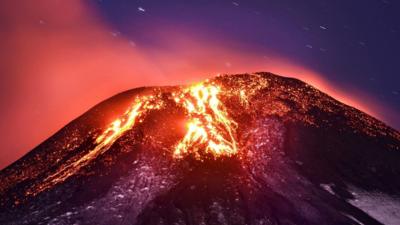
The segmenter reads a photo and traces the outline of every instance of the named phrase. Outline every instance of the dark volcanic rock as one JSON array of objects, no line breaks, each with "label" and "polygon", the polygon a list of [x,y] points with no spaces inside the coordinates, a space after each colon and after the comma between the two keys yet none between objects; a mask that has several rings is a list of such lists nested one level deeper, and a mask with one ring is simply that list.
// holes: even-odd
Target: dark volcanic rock
[{"label": "dark volcanic rock", "polygon": [[[260,73],[218,77],[212,80],[226,90],[220,97],[232,119],[237,122],[236,137],[240,153],[232,156],[212,157],[204,154],[201,160],[190,154],[178,159],[172,156],[172,148],[185,134],[178,124],[186,118],[185,112],[171,100],[171,94],[177,87],[141,88],[119,94],[99,104],[71,123],[19,160],[0,172],[0,224],[382,224],[400,224],[400,134],[379,121],[353,108],[339,102],[299,80],[281,77],[268,73]],[[95,139],[108,124],[126,110],[136,96],[157,93],[157,97],[165,103],[161,109],[150,112],[143,120],[125,133],[103,153],[61,182],[46,182],[59,169],[71,165],[94,149]],[[251,92],[245,104],[239,97],[242,89]]]}]

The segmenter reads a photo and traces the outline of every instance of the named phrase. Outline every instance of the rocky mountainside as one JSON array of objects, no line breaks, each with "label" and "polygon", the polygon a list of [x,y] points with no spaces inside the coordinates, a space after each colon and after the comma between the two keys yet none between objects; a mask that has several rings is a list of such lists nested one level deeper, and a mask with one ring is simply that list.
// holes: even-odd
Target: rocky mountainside
[{"label": "rocky mountainside", "polygon": [[400,133],[374,118],[356,109],[339,102],[302,81],[278,76],[270,73],[224,75],[189,86],[137,88],[117,95],[99,104],[72,122],[20,159],[0,172],[0,224],[362,224],[400,224]]}]

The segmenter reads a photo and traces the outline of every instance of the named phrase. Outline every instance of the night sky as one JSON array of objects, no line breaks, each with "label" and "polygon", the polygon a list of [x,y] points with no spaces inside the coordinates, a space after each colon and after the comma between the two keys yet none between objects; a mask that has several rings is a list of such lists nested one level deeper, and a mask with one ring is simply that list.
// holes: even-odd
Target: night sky
[{"label": "night sky", "polygon": [[[254,51],[262,49],[268,49],[316,71],[330,81],[346,88],[357,88],[390,105],[396,110],[400,111],[400,2],[381,0],[352,1],[342,0],[336,1],[310,0],[306,1],[286,0],[266,0],[226,1],[222,0],[176,1],[170,1],[140,0],[136,1],[122,0],[98,0],[96,5],[100,14],[114,29],[140,45],[153,45],[154,32],[160,24],[168,24],[172,30],[175,25],[190,28],[205,36],[217,39],[227,39],[247,46]],[[398,122],[393,125],[399,126]]]},{"label": "night sky", "polygon": [[99,102],[119,92],[140,86],[175,84],[192,82],[222,73],[269,71],[304,80],[341,101],[358,108],[382,120],[394,128],[400,128],[400,28],[400,2],[392,0],[333,1],[257,0],[236,1],[214,0],[181,1],[129,0],[94,0],[78,1],[45,0],[35,1],[24,0],[14,1],[0,2],[0,134],[2,145],[0,152],[0,168],[14,161],[53,134],[72,120]]}]

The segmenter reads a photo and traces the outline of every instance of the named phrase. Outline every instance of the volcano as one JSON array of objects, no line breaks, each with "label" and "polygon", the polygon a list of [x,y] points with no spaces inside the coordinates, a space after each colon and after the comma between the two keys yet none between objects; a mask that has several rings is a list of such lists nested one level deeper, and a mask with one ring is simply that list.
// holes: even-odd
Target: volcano
[{"label": "volcano", "polygon": [[224,75],[190,86],[143,87],[121,93],[97,105],[72,122],[17,161],[0,172],[0,224],[400,224],[400,133],[374,118],[356,109],[341,103],[300,80],[278,76],[270,73]]}]

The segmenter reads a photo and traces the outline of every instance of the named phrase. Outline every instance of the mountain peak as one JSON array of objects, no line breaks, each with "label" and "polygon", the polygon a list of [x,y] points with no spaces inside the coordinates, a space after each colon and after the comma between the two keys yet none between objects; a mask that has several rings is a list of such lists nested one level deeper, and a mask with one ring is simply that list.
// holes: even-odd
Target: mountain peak
[{"label": "mountain peak", "polygon": [[[135,224],[274,224],[282,223],[307,224],[352,224],[359,222],[379,225],[380,217],[377,212],[353,202],[358,193],[380,192],[390,197],[399,195],[400,181],[396,178],[400,173],[400,133],[376,119],[356,109],[339,102],[302,81],[267,73],[224,75],[191,85],[167,87],[145,87],[123,92],[97,105],[62,129],[19,160],[0,172],[0,224],[44,223]],[[399,205],[393,203],[395,211]],[[393,216],[393,222],[400,218]]]}]

